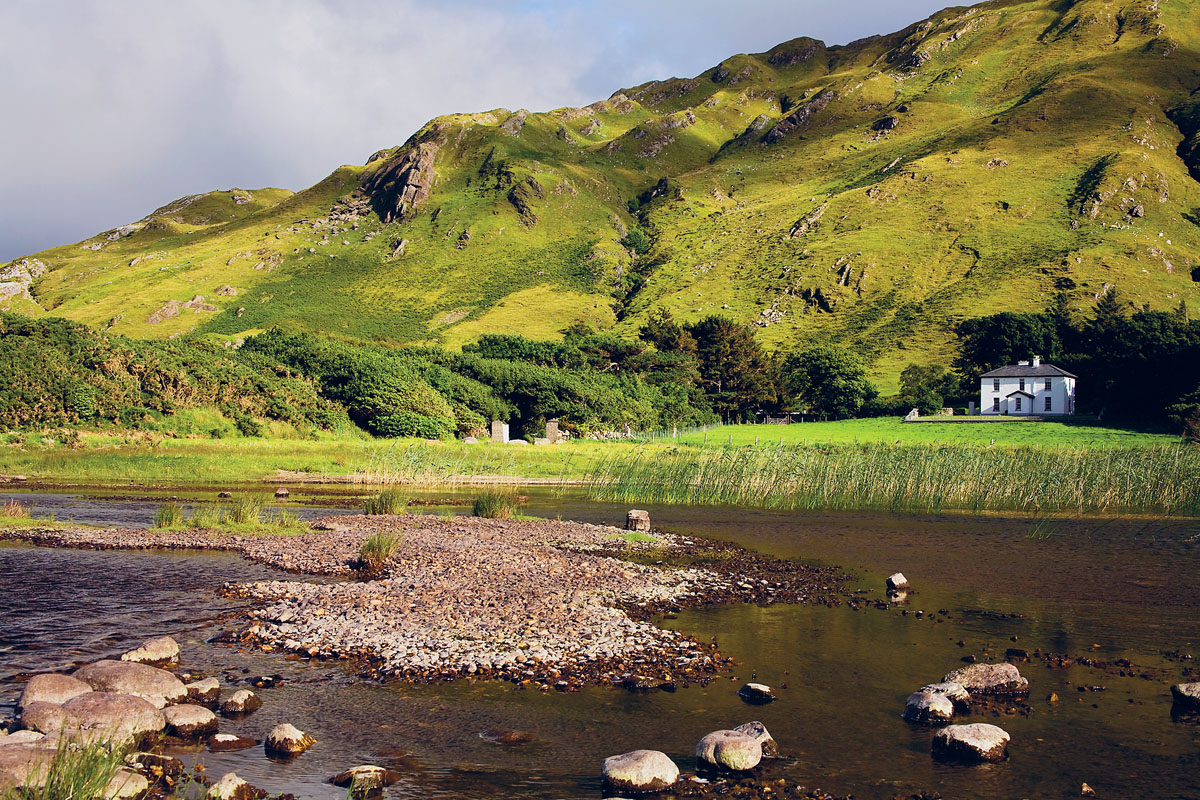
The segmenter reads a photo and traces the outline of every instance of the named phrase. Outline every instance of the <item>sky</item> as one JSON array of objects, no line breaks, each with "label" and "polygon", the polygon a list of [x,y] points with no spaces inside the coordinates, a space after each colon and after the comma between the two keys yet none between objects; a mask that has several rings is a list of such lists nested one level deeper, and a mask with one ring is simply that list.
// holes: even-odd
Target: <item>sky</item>
[{"label": "sky", "polygon": [[117,0],[101,3],[61,0],[4,0],[0,5],[0,228],[0,263],[134,221],[179,197],[209,190],[274,186],[298,190],[312,185],[344,163],[362,163],[375,150],[400,144],[428,120],[442,114],[506,108],[539,111],[586,104],[652,79],[695,76],[735,53],[760,52],[791,38],[808,35],[833,45],[902,29],[948,4],[945,0],[506,0]]}]

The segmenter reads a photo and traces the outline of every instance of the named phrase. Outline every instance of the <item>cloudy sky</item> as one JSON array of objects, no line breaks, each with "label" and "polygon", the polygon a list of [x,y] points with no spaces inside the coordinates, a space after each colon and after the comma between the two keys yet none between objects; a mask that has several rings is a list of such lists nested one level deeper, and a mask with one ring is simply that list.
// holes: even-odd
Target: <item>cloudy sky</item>
[{"label": "cloudy sky", "polygon": [[310,186],[342,163],[362,163],[372,151],[400,143],[432,116],[504,107],[540,110],[587,103],[653,78],[694,75],[737,52],[758,52],[801,34],[837,43],[900,29],[945,5],[948,0],[407,0],[193,0],[169,3],[159,0],[4,0],[0,5],[0,225],[0,262],[133,221],[177,197],[213,189]]}]

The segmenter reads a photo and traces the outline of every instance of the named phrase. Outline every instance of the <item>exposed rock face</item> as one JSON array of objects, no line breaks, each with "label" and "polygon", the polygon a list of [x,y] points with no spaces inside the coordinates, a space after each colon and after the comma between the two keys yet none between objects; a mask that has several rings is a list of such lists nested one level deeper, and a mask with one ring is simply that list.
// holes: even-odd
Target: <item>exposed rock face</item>
[{"label": "exposed rock face", "polygon": [[940,724],[951,720],[955,711],[955,707],[953,703],[946,695],[923,690],[914,693],[909,696],[902,716],[906,721],[930,724]]},{"label": "exposed rock face", "polygon": [[506,135],[513,136],[519,135],[529,114],[528,110],[520,109],[501,124],[500,128]]},{"label": "exposed rock face", "polygon": [[1029,688],[1028,680],[1021,676],[1018,669],[1013,664],[1003,663],[1001,664],[972,664],[947,674],[942,681],[957,683],[971,693],[1006,695],[1028,694]]},{"label": "exposed rock face", "polygon": [[606,758],[603,763],[602,772],[604,782],[613,789],[636,793],[647,793],[663,791],[674,785],[679,780],[679,769],[663,752],[650,750],[636,750],[627,753]]},{"label": "exposed rock face", "polygon": [[751,682],[746,684],[739,689],[738,693],[742,700],[748,703],[755,704],[766,704],[774,701],[776,698],[770,686],[764,684]]},{"label": "exposed rock face", "polygon": [[138,738],[146,734],[162,732],[166,723],[163,713],[150,702],[143,698],[130,695],[105,692],[92,692],[77,697],[63,704],[63,730],[74,735],[78,734],[86,740],[109,738],[126,741]]},{"label": "exposed rock face", "polygon": [[1003,761],[1007,756],[1007,746],[1010,740],[1009,734],[997,726],[983,723],[976,723],[967,725],[950,725],[938,731],[933,740],[932,751],[935,756],[968,763]]},{"label": "exposed rock face", "polygon": [[899,118],[892,116],[888,116],[876,121],[872,126],[872,130],[879,132],[884,132],[896,129],[899,125]]},{"label": "exposed rock face", "polygon": [[756,738],[746,733],[730,730],[718,730],[705,735],[698,743],[696,749],[696,757],[703,763],[711,767],[736,771],[752,770],[762,759],[762,746]]},{"label": "exposed rock face", "polygon": [[773,66],[779,68],[785,68],[809,61],[815,55],[820,51],[825,49],[825,43],[819,40],[804,37],[776,46],[769,51],[767,61]]},{"label": "exposed rock face", "polygon": [[178,660],[179,654],[179,645],[171,636],[164,636],[146,641],[139,647],[122,654],[121,661],[143,663],[170,663]]},{"label": "exposed rock face", "polygon": [[1176,709],[1192,712],[1200,712],[1200,682],[1180,684],[1171,686],[1171,692]]},{"label": "exposed rock face", "polygon": [[403,148],[382,165],[364,181],[363,188],[369,195],[373,205],[385,222],[410,220],[417,207],[429,196],[434,180],[433,164],[440,147],[440,141],[432,139]]},{"label": "exposed rock face", "polygon": [[0,268],[0,300],[14,296],[23,296],[27,298],[31,298],[29,290],[34,280],[45,274],[47,268],[44,262],[35,258],[22,258]]},{"label": "exposed rock face", "polygon": [[235,692],[220,705],[221,714],[229,715],[249,713],[262,707],[262,700],[250,690],[242,689]]},{"label": "exposed rock face", "polygon": [[827,209],[828,204],[823,204],[804,216],[795,223],[792,228],[789,235],[793,239],[798,238],[806,235],[816,229],[820,220]]},{"label": "exposed rock face", "polygon": [[276,725],[268,734],[264,742],[265,749],[271,753],[283,755],[296,755],[302,753],[311,747],[316,742],[315,738],[290,724],[284,724]]},{"label": "exposed rock face", "polygon": [[775,757],[779,755],[778,745],[762,722],[754,721],[737,726],[733,731],[745,734],[755,739],[760,745],[763,757]]},{"label": "exposed rock face", "polygon": [[207,705],[216,703],[219,698],[221,689],[219,681],[212,677],[185,684],[188,700]]},{"label": "exposed rock face", "polygon": [[160,709],[168,703],[183,700],[187,695],[187,691],[181,681],[168,671],[144,664],[121,661],[104,660],[80,668],[72,675],[83,681],[99,692],[112,692],[144,698]]},{"label": "exposed rock face", "polygon": [[790,115],[778,123],[761,138],[766,144],[773,144],[777,143],[796,131],[804,128],[815,114],[823,110],[838,95],[835,91],[827,89],[819,93],[809,101],[801,105]]},{"label": "exposed rock face", "polygon": [[200,705],[182,704],[167,707],[163,711],[168,733],[183,738],[193,738],[205,735],[216,733],[218,726],[217,717],[212,711]]},{"label": "exposed rock face", "polygon": [[91,686],[86,683],[71,676],[53,673],[36,675],[29,679],[17,704],[18,711],[34,702],[44,702],[54,704],[62,704],[75,697],[93,690]]},{"label": "exposed rock face", "polygon": [[400,773],[374,765],[358,765],[330,778],[330,782],[339,787],[351,787],[360,792],[367,792],[394,784],[401,778]]},{"label": "exposed rock face", "polygon": [[507,198],[519,215],[524,226],[531,227],[537,223],[537,217],[533,204],[533,200],[543,198],[543,189],[535,177],[531,176],[520,182],[514,184],[508,193]]}]

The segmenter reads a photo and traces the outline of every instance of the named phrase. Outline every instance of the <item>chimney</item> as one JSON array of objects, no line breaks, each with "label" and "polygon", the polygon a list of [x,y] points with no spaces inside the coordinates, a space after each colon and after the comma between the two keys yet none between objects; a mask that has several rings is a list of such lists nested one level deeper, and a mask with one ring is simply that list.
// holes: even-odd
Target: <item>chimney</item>
[{"label": "chimney", "polygon": [[1039,367],[1041,362],[1040,356],[1034,356],[1032,360],[1032,366],[1035,368]]},{"label": "chimney", "polygon": [[1030,362],[1026,360],[1019,360],[1018,362],[1018,366],[1029,366]]}]

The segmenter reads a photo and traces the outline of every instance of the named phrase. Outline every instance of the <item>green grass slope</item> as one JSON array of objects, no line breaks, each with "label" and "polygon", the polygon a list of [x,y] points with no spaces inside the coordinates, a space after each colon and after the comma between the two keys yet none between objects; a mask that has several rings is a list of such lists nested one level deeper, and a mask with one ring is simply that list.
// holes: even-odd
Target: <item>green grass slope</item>
[{"label": "green grass slope", "polygon": [[[661,304],[686,321],[717,311],[759,324],[765,345],[786,348],[811,340],[839,340],[863,352],[886,389],[906,363],[947,360],[954,349],[953,322],[1006,310],[1041,310],[1061,291],[1082,311],[1113,284],[1134,304],[1161,310],[1200,296],[1200,6],[1185,0],[995,0],[974,7],[948,9],[902,32],[835,47],[802,37],[761,54],[733,56],[696,78],[650,82],[589,106],[538,113],[501,110],[436,118],[401,146],[378,152],[365,166],[342,166],[322,183],[294,195],[276,190],[203,194],[158,210],[135,228],[35,254],[46,273],[9,302],[143,338],[192,334],[229,341],[274,325],[362,341],[463,343],[485,331],[548,334],[578,319],[628,336]],[[650,236],[650,248],[633,246],[637,228]]]}]

